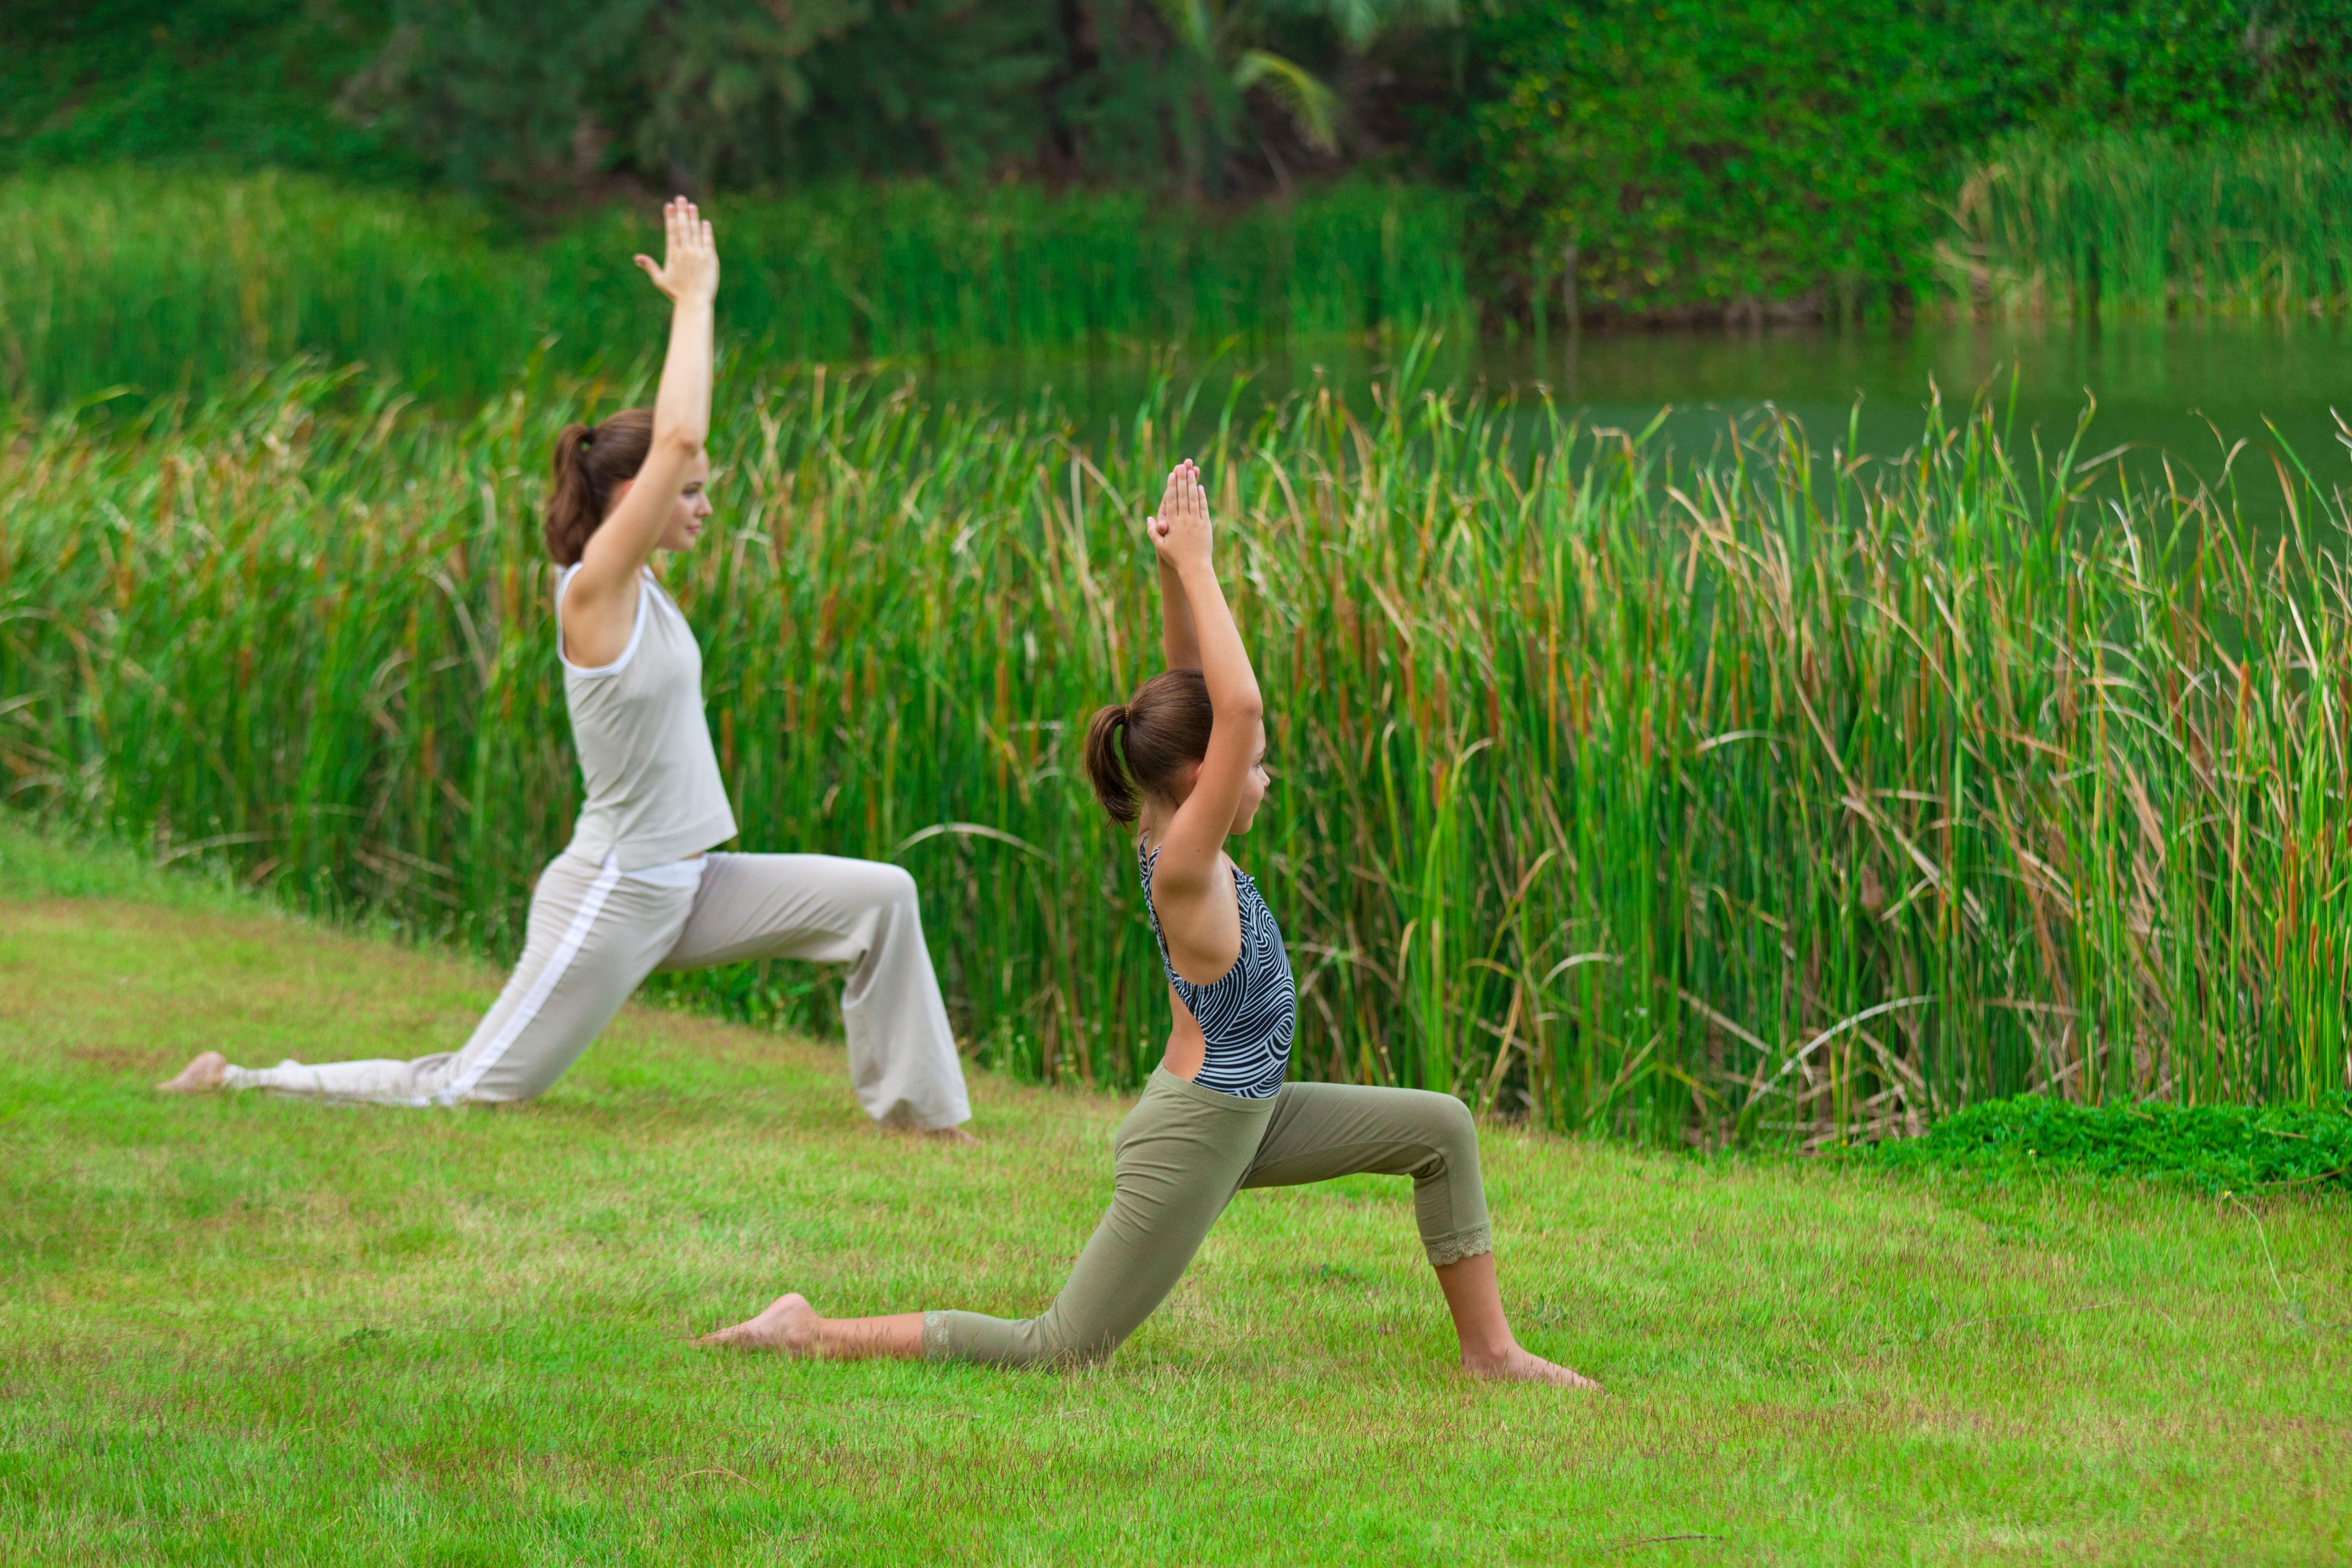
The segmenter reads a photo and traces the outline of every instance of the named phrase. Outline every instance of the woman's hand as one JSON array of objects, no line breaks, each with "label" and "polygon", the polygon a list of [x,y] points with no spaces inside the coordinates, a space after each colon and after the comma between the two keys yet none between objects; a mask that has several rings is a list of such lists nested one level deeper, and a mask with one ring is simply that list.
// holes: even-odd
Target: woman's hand
[{"label": "woman's hand", "polygon": [[1175,569],[1209,567],[1213,554],[1213,531],[1203,489],[1199,480],[1196,466],[1188,458],[1179,463],[1169,476],[1158,515],[1148,521],[1147,531],[1160,559]]},{"label": "woman's hand", "polygon": [[719,270],[711,225],[701,217],[694,203],[680,196],[665,205],[666,254],[660,266],[642,253],[633,258],[635,264],[646,271],[656,288],[676,303],[709,302],[715,298]]}]

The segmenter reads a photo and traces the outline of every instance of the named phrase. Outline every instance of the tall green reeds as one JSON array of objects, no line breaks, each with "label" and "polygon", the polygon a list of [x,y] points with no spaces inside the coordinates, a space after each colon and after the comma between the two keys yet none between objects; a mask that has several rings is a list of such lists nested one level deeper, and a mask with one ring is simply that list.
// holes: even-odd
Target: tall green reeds
[{"label": "tall green reeds", "polygon": [[[346,191],[298,176],[229,178],[86,172],[0,184],[0,395],[47,407],[124,386],[152,394],[209,390],[228,376],[302,352],[394,373],[424,396],[480,397],[509,383],[528,363],[578,373],[628,359],[659,338],[661,303],[629,260],[657,237],[641,216],[612,209],[536,246],[502,242],[478,216],[443,203]],[[1458,202],[1433,191],[1353,184],[1280,206],[1218,217],[1134,192],[1055,196],[1015,185],[968,193],[908,184],[836,187],[777,200],[719,202],[728,277],[721,323],[739,351],[787,359],[830,360],[1079,350],[1195,338],[1358,335],[1459,320],[1465,310]]]},{"label": "tall green reeds", "polygon": [[2238,132],[2186,144],[2152,134],[2068,142],[2027,137],[1999,144],[1967,174],[1953,207],[1956,234],[1937,247],[1936,271],[1956,300],[1980,311],[2004,315],[2197,312],[2207,310],[2295,314],[2338,310],[2352,301],[2352,143],[2340,137]]},{"label": "tall green reeds", "polygon": [[[2070,1099],[2301,1100],[2344,1084],[2352,867],[2345,800],[2352,627],[2342,504],[2284,457],[2248,449],[2207,489],[2176,463],[2161,489],[2135,488],[2077,459],[2005,442],[1988,410],[1931,421],[1906,460],[1856,463],[1788,424],[1752,428],[1707,467],[1668,466],[1655,442],[1546,420],[1531,450],[1521,412],[1418,384],[1410,361],[1365,406],[1318,393],[1242,420],[1213,387],[1155,397],[1093,450],[1053,417],[931,408],[912,387],[811,373],[724,390],[714,529],[665,572],[706,645],[709,721],[749,846],[896,858],[918,876],[956,1025],[977,1053],[1031,1076],[1132,1083],[1155,1058],[1168,1007],[1124,844],[1087,797],[1075,756],[1085,717],[1153,669],[1156,620],[1138,519],[1172,457],[1185,403],[1223,531],[1224,569],[1269,695],[1274,795],[1237,853],[1284,918],[1301,987],[1298,1073],[1435,1087],[1556,1127],[1605,1126],[1663,1138],[1829,1139],[1902,1128],[1975,1098],[2037,1089]],[[564,841],[577,798],[536,521],[546,451],[580,400],[509,394],[457,426],[295,363],[220,399],[96,435],[62,417],[0,442],[0,757],[12,802],[230,867],[310,909],[373,911],[511,952],[534,871]],[[680,983],[741,1012],[794,1014],[805,976],[748,969]],[[2239,482],[2285,487],[2289,528],[2259,542],[2235,519]]]}]

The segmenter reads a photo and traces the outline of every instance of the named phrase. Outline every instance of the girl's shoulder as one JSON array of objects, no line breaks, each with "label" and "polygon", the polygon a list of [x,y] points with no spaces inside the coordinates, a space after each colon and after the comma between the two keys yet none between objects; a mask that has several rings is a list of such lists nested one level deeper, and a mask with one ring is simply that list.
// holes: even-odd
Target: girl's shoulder
[{"label": "girl's shoulder", "polygon": [[[1133,842],[1139,864],[1148,872],[1155,867],[1163,846],[1151,844],[1147,835],[1139,831]],[[1248,880],[1247,873],[1244,872],[1227,851],[1221,849],[1218,855],[1218,866],[1230,876]]]}]

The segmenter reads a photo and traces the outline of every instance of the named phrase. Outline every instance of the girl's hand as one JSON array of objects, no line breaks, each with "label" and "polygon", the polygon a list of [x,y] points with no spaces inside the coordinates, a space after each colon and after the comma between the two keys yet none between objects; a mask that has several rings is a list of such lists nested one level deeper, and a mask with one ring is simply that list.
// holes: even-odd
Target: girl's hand
[{"label": "girl's hand", "polygon": [[708,302],[715,298],[719,270],[711,225],[701,217],[694,203],[680,196],[665,205],[666,254],[660,266],[642,253],[633,258],[635,264],[646,271],[656,288],[676,303]]},{"label": "girl's hand", "polygon": [[1199,480],[1196,466],[1188,458],[1178,464],[1169,476],[1158,515],[1148,521],[1147,531],[1160,559],[1173,567],[1207,566],[1213,558],[1213,531],[1203,489]]}]

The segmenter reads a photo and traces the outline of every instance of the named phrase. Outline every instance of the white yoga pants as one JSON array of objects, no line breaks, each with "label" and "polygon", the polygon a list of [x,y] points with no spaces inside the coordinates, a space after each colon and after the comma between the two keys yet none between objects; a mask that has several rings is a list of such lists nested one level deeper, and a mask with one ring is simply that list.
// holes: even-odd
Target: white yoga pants
[{"label": "white yoga pants", "polygon": [[631,873],[566,852],[547,866],[531,898],[525,951],[510,980],[462,1050],[416,1058],[228,1068],[226,1087],[417,1106],[526,1100],[545,1090],[572,1064],[647,974],[773,956],[853,965],[841,1001],[854,1088],[862,1107],[880,1123],[926,1129],[953,1127],[970,1117],[961,1067],[921,927],[915,882],[898,866],[828,856],[718,854]]}]

